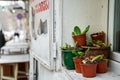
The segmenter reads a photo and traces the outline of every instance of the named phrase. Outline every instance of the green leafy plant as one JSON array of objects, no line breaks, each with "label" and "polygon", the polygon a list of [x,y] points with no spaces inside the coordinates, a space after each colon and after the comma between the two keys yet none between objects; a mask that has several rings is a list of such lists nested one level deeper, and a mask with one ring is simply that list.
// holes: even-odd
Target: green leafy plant
[{"label": "green leafy plant", "polygon": [[107,44],[102,42],[103,41],[98,40],[93,42],[93,46],[104,48],[107,48],[111,46],[111,43]]},{"label": "green leafy plant", "polygon": [[76,35],[80,35],[81,33],[81,29],[77,26],[75,26],[74,29],[74,31]]},{"label": "green leafy plant", "polygon": [[113,44],[109,43],[110,44],[104,43],[100,40],[95,41],[89,40],[87,40],[87,45],[90,46],[102,48],[108,48]]},{"label": "green leafy plant", "polygon": [[87,42],[88,47],[89,46],[93,46],[93,41],[91,40],[86,40]]},{"label": "green leafy plant", "polygon": [[77,42],[74,43],[74,48],[77,48]]},{"label": "green leafy plant", "polygon": [[107,57],[106,59],[104,55],[98,55],[98,59],[95,59],[99,62],[100,61],[104,61],[108,62],[108,61]]},{"label": "green leafy plant", "polygon": [[98,55],[91,59],[91,63],[92,62],[99,60],[103,58],[103,55]]},{"label": "green leafy plant", "polygon": [[84,52],[81,48],[81,51],[72,50],[72,53],[75,55],[77,55],[75,56],[82,59],[86,57],[88,52],[90,51],[90,48],[89,48]]},{"label": "green leafy plant", "polygon": [[88,52],[90,51],[90,48],[87,48],[85,52],[85,55],[83,56],[87,57]]},{"label": "green leafy plant", "polygon": [[60,47],[62,51],[63,50],[67,50],[71,48],[71,47],[72,46],[67,43],[65,43],[65,45]]},{"label": "green leafy plant", "polygon": [[77,58],[83,58],[84,56],[84,52],[80,51],[72,50],[72,52],[75,56],[76,55]]},{"label": "green leafy plant", "polygon": [[81,34],[85,34],[89,31],[90,25],[88,25],[83,31],[82,33],[81,28],[80,30],[79,26],[75,26],[74,29],[73,33],[72,31],[72,36],[76,36]]},{"label": "green leafy plant", "polygon": [[75,41],[74,46],[69,45],[71,44],[66,43],[62,46],[59,48],[62,50],[75,50],[80,51],[84,50],[80,47],[77,47],[77,41],[76,43]]}]

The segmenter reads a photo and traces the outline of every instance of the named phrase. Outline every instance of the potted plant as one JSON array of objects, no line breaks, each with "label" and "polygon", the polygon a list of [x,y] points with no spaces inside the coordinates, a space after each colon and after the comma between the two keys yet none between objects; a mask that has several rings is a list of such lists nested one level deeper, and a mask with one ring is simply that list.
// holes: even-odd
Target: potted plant
[{"label": "potted plant", "polygon": [[92,40],[94,41],[101,40],[104,44],[105,42],[105,32],[101,31],[101,32],[94,33],[90,35]]},{"label": "potted plant", "polygon": [[63,61],[64,59],[64,65],[65,65],[67,69],[75,69],[74,62],[73,61],[73,57],[77,56],[71,52],[74,50],[77,51],[81,51],[81,48],[77,47],[76,48],[76,44],[74,44],[74,47],[72,47],[67,43],[65,43],[65,45],[60,47],[62,51]]},{"label": "potted plant", "polygon": [[84,52],[82,51],[78,51],[74,50],[71,52],[75,55],[76,55],[73,59],[75,67],[75,69],[77,73],[81,73],[81,69],[80,64],[84,58]]},{"label": "potted plant", "polygon": [[71,52],[75,55],[76,55],[73,59],[75,67],[75,69],[77,73],[81,73],[81,69],[80,64],[85,57],[85,54],[89,51],[89,47],[85,52],[81,51],[72,50],[74,51]]},{"label": "potted plant", "polygon": [[91,56],[87,57],[82,61],[81,65],[81,69],[83,77],[95,77],[96,76],[97,64],[97,60],[101,57],[98,55],[96,56]]},{"label": "potted plant", "polygon": [[108,59],[105,58],[104,55],[100,55],[100,57],[98,61],[97,68],[97,73],[106,73],[107,71]]},{"label": "potted plant", "polygon": [[85,46],[80,46],[85,50],[88,48],[90,48],[90,50],[87,54],[88,56],[93,55],[100,55],[104,54],[105,58],[109,58],[110,52],[110,50],[111,44],[109,44],[103,43],[103,42],[99,40],[95,41],[88,40],[87,43],[87,45]]},{"label": "potted plant", "polygon": [[81,46],[86,45],[86,34],[89,30],[90,26],[89,24],[85,29],[84,31],[80,31],[82,30],[77,26],[74,27],[74,32],[73,30],[72,35],[74,42],[77,42],[77,46]]}]

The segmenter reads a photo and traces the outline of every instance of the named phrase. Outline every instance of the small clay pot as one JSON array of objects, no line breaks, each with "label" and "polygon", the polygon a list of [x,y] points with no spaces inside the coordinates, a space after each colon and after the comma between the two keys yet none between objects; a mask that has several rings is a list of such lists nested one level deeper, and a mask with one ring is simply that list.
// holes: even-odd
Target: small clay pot
[{"label": "small clay pot", "polygon": [[73,35],[74,42],[77,42],[77,47],[83,46],[86,45],[86,34],[80,34],[82,35],[74,36]]},{"label": "small clay pot", "polygon": [[83,77],[95,77],[96,75],[96,73],[97,63],[93,64],[81,64],[81,69]]},{"label": "small clay pot", "polygon": [[103,32],[98,32],[100,33],[95,33],[91,34],[91,39],[94,41],[100,40],[101,41],[104,43],[105,43],[105,33]]},{"label": "small clay pot", "polygon": [[106,73],[107,71],[107,61],[99,61],[97,65],[97,73]]},{"label": "small clay pot", "polygon": [[74,57],[73,59],[75,67],[75,71],[78,73],[81,73],[81,69],[80,64],[82,61],[82,59]]}]

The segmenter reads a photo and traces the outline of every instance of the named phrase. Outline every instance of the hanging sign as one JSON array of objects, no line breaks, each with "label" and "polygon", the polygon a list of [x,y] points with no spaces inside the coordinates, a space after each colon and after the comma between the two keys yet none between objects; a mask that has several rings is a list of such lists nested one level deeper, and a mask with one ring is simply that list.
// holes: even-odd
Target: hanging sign
[{"label": "hanging sign", "polygon": [[17,15],[17,19],[20,19],[20,21],[23,17],[24,16],[20,13],[18,14]]}]

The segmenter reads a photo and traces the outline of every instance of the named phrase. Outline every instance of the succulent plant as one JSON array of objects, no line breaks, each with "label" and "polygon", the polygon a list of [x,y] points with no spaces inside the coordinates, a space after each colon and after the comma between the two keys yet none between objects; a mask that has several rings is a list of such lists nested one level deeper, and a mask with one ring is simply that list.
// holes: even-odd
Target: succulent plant
[{"label": "succulent plant", "polygon": [[74,31],[76,35],[80,35],[81,33],[81,29],[77,26],[75,26],[74,29]]},{"label": "succulent plant", "polygon": [[72,36],[76,36],[81,34],[85,34],[89,31],[90,25],[88,25],[83,31],[82,33],[81,28],[80,30],[79,26],[75,26],[74,29],[73,33],[72,31]]}]

